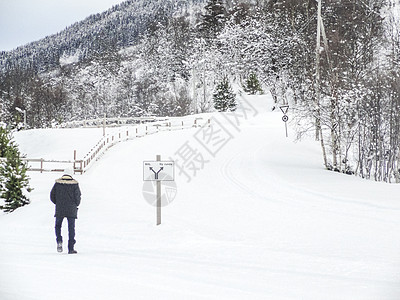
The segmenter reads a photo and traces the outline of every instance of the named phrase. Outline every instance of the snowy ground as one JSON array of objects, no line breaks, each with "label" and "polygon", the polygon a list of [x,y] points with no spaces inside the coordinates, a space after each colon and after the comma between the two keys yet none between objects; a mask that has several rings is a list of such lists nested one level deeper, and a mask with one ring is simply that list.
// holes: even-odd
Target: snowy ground
[{"label": "snowy ground", "polygon": [[[53,221],[54,206],[49,199],[49,192],[58,173],[31,173],[31,204],[11,214],[0,214],[0,300],[138,299],[323,299],[400,300],[400,186],[374,182],[323,170],[318,143],[308,141],[293,143],[293,132],[286,140],[281,111],[270,112],[271,100],[264,96],[249,99],[259,114],[249,115],[237,125],[229,122],[223,115],[215,114],[214,119],[225,139],[213,140],[198,128],[161,133],[118,144],[112,148],[85,175],[77,175],[83,195],[77,223],[77,255],[57,254]],[[187,158],[192,154],[191,166],[201,168],[195,173],[189,169],[190,180],[176,169],[177,196],[171,204],[163,209],[162,226],[156,226],[155,208],[149,205],[143,198],[143,160],[154,160],[156,153],[183,162],[183,149]],[[97,139],[91,130],[76,129],[72,139],[67,130],[35,130],[19,133],[16,139],[28,156],[60,155],[71,152],[76,142],[90,144],[89,139]],[[65,225],[62,234],[67,237]],[[201,157],[206,161],[203,167]]]}]

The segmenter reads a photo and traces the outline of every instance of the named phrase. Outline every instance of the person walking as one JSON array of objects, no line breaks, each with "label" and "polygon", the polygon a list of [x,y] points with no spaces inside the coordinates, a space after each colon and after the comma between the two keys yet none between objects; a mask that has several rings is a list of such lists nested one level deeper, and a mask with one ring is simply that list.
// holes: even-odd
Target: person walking
[{"label": "person walking", "polygon": [[69,234],[68,249],[68,254],[76,254],[77,252],[74,248],[75,242],[75,221],[77,218],[78,207],[81,201],[81,193],[78,182],[72,177],[73,173],[72,169],[66,169],[63,176],[55,181],[55,183],[50,193],[50,199],[55,205],[55,230],[57,246],[57,252],[63,252],[63,239],[61,233],[61,229],[64,218],[67,218],[68,222],[68,230]]}]

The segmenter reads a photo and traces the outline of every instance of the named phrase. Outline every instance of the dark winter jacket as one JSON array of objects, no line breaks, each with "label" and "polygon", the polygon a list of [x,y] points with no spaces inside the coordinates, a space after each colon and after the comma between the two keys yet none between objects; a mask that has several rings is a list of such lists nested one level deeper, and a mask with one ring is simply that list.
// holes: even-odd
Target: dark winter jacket
[{"label": "dark winter jacket", "polygon": [[78,182],[68,175],[64,175],[59,179],[57,179],[51,191],[50,196],[51,201],[56,205],[55,217],[68,217],[77,218],[78,205],[80,205],[81,197],[81,193]]}]

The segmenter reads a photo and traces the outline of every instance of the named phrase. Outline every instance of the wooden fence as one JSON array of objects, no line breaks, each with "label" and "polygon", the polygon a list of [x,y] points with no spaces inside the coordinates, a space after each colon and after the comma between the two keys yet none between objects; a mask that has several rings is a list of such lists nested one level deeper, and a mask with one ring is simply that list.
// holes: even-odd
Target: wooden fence
[{"label": "wooden fence", "polygon": [[125,117],[117,118],[100,118],[83,120],[66,122],[58,126],[64,128],[76,128],[85,127],[85,128],[105,126],[108,127],[113,127],[130,124],[130,125],[135,124],[141,124],[145,123],[163,121],[167,121],[168,118],[157,117],[153,117],[129,117],[123,118]]},{"label": "wooden fence", "polygon": [[68,168],[72,168],[75,174],[81,174],[87,171],[92,166],[95,161],[99,160],[106,151],[117,143],[142,137],[164,131],[180,130],[204,126],[210,123],[210,119],[197,118],[189,121],[176,120],[160,121],[153,123],[132,127],[120,132],[103,136],[100,140],[82,159],[78,159],[76,149],[74,152],[74,160],[49,160],[41,158],[39,159],[23,158],[22,160],[27,162],[29,171],[50,172],[62,172]]},{"label": "wooden fence", "polygon": [[[38,171],[42,173],[45,172],[63,172],[65,169],[73,167],[74,161],[70,160],[71,161],[65,160],[48,160],[41,158],[37,159],[27,158],[21,158],[22,161],[27,163],[29,172],[30,171]],[[3,161],[7,160],[7,158],[0,158],[0,160],[4,160]]]}]

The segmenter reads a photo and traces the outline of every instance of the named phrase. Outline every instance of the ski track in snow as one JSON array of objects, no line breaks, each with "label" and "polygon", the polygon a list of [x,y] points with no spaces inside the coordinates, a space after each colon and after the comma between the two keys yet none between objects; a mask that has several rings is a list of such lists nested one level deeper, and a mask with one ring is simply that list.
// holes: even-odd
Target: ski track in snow
[{"label": "ski track in snow", "polygon": [[[260,113],[245,122],[233,138],[215,157],[207,156],[208,161],[189,183],[176,170],[177,198],[163,210],[162,226],[155,226],[155,208],[146,203],[142,195],[142,163],[160,153],[163,159],[172,156],[186,141],[193,142],[193,137],[199,129],[165,132],[118,144],[112,148],[84,175],[78,176],[83,196],[76,227],[78,255],[56,254],[53,219],[54,208],[48,196],[57,174],[30,173],[32,187],[31,204],[11,214],[0,214],[0,300],[83,299],[284,299],[396,300],[400,298],[400,215],[399,186],[374,182],[323,170],[319,146],[311,141],[293,143],[291,138],[285,139],[281,112],[267,112],[272,99],[260,96],[250,98]],[[52,133],[50,140],[29,150],[29,143],[35,139],[35,130],[17,136],[18,143],[36,155],[52,153],[47,149],[63,149],[64,156],[72,152]],[[66,144],[72,144],[80,130],[69,136],[67,131],[60,131]],[[67,236],[65,220],[62,235]],[[38,139],[47,137],[37,131]],[[85,140],[84,134],[77,140]]]}]

